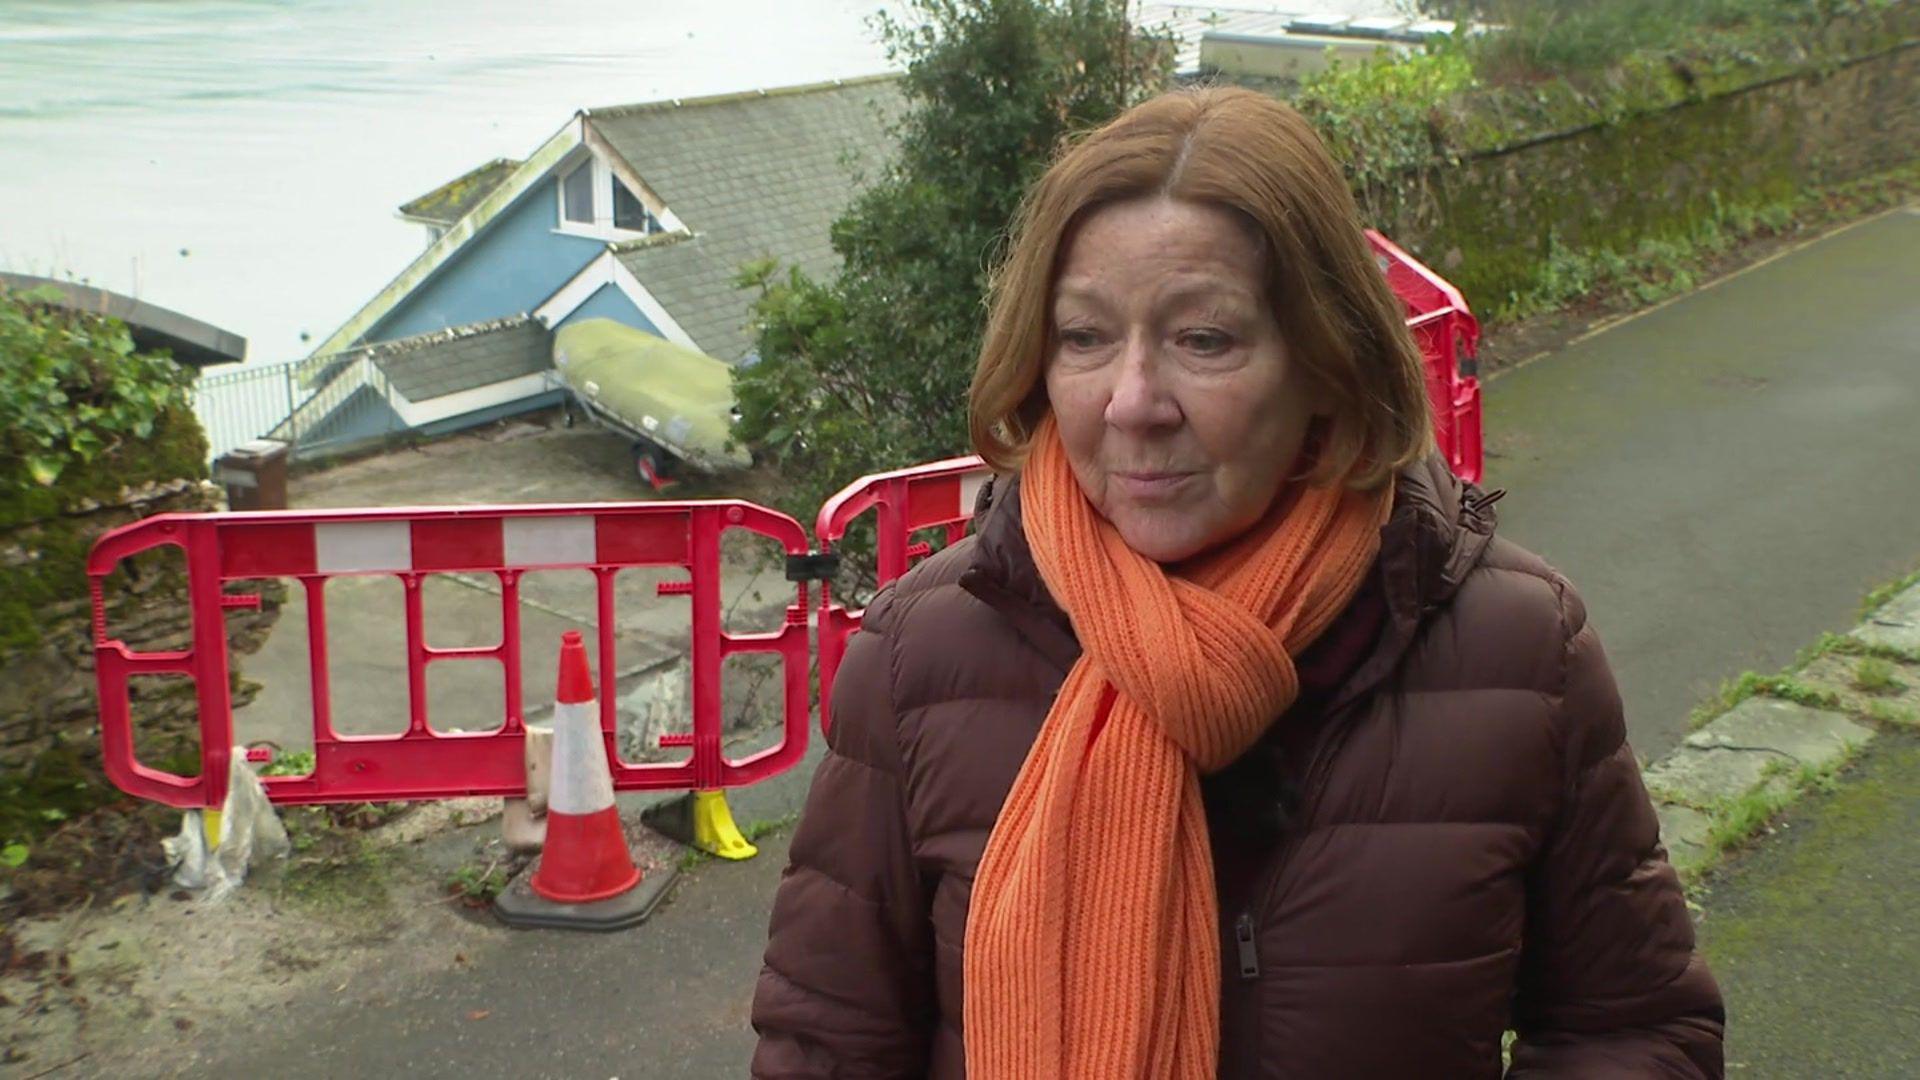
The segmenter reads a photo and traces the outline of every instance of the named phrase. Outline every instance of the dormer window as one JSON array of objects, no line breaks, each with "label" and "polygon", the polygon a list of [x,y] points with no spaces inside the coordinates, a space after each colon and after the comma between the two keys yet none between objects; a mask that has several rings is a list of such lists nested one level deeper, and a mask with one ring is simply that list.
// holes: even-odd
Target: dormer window
[{"label": "dormer window", "polygon": [[655,213],[598,157],[589,155],[562,175],[558,184],[559,212],[559,231],[609,240],[635,239],[666,231],[669,226]]},{"label": "dormer window", "polygon": [[565,177],[561,183],[562,211],[562,221],[590,226],[595,222],[595,161],[584,162]]},{"label": "dormer window", "polygon": [[638,232],[644,235],[651,235],[663,231],[661,223],[627,187],[615,178],[612,186],[613,220],[615,229]]}]

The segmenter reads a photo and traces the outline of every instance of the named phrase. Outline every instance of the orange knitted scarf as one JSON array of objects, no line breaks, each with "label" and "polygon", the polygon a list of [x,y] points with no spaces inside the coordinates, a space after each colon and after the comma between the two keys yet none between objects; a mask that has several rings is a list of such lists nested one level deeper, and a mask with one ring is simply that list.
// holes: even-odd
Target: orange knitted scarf
[{"label": "orange knitted scarf", "polygon": [[965,939],[964,1034],[968,1073],[977,1080],[1092,1078],[1106,1080],[1213,1079],[1219,1052],[1219,941],[1211,855],[1197,775],[1222,768],[1249,747],[1299,693],[1293,660],[1349,602],[1376,555],[1392,489],[1363,494],[1316,486],[1279,499],[1266,518],[1237,540],[1173,572],[1131,550],[1082,494],[1049,416],[1037,430],[1020,491],[1025,529],[1042,579],[1071,618],[1084,650],[1059,692],[992,830],[973,888]]}]

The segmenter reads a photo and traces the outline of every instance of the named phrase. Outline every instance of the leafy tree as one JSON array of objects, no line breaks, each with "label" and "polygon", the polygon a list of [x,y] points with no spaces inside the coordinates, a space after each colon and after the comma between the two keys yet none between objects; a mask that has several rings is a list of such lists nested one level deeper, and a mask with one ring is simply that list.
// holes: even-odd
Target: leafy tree
[{"label": "leafy tree", "polygon": [[737,373],[738,437],[782,470],[785,507],[805,521],[828,495],[861,475],[965,452],[965,394],[979,345],[989,269],[1020,199],[1066,134],[1096,126],[1168,84],[1172,63],[1171,41],[1133,28],[1122,0],[910,0],[902,17],[877,16],[874,21],[892,61],[901,67],[905,110],[890,128],[897,155],[833,225],[832,242],[842,261],[837,276],[821,281],[765,261],[743,269],[740,284],[761,291],[754,307],[759,362]]}]

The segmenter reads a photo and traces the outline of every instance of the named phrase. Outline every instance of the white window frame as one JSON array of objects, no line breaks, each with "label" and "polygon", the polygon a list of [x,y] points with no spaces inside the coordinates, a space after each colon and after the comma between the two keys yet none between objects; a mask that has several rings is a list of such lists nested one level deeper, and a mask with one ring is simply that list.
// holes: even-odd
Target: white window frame
[{"label": "white window frame", "polygon": [[[670,232],[685,231],[678,219],[663,207],[657,211],[648,208],[660,225],[660,231],[655,233],[614,227],[614,184],[619,182],[612,170],[600,155],[588,151],[578,162],[555,169],[555,232],[564,234],[608,241],[620,241],[638,239]],[[567,180],[579,169],[592,169],[593,219],[591,223],[571,221],[566,216],[565,186]],[[647,202],[629,188],[629,192],[644,208]]]}]

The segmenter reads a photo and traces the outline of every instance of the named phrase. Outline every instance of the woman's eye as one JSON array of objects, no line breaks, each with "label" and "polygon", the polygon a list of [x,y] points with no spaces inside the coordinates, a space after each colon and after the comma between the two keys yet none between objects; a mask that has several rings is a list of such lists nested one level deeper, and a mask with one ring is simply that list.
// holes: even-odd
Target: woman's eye
[{"label": "woman's eye", "polygon": [[1066,328],[1059,331],[1058,335],[1060,343],[1069,348],[1080,350],[1096,348],[1100,342],[1098,332],[1085,328]]},{"label": "woman's eye", "polygon": [[1218,331],[1201,329],[1182,331],[1177,339],[1180,345],[1189,351],[1204,355],[1214,355],[1225,351],[1232,343],[1228,335]]}]

